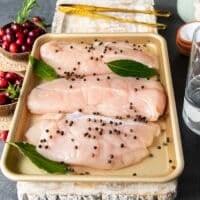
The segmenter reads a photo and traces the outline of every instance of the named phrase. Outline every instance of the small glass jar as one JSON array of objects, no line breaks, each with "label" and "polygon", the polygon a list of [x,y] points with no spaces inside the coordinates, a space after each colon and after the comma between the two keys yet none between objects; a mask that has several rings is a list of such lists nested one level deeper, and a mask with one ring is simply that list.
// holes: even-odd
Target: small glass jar
[{"label": "small glass jar", "polygon": [[177,10],[179,15],[183,21],[188,22],[196,20],[195,18],[195,14],[196,4],[200,1],[198,0],[177,0]]}]

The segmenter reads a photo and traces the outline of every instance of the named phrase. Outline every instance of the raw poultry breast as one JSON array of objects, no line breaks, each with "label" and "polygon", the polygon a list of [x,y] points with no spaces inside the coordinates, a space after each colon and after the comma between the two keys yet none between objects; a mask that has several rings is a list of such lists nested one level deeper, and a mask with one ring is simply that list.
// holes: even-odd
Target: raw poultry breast
[{"label": "raw poultry breast", "polygon": [[84,115],[78,112],[71,114],[52,114],[44,115],[39,121],[39,122],[30,127],[26,134],[27,141],[37,146],[37,151],[42,155],[49,159],[74,165],[78,165],[101,169],[119,169],[136,163],[140,161],[149,154],[147,147],[148,147],[152,144],[155,137],[159,136],[160,132],[160,128],[159,125],[152,123],[147,123],[135,122],[130,120],[126,121],[95,115]]},{"label": "raw poultry breast", "polygon": [[27,98],[27,106],[30,112],[37,115],[37,122],[32,125],[26,132],[27,142],[34,144],[38,152],[45,157],[51,160],[66,163],[70,165],[82,166],[105,170],[118,169],[124,168],[139,162],[149,155],[148,147],[152,145],[155,138],[159,136],[161,131],[158,123],[151,123],[158,120],[164,113],[167,101],[166,94],[161,82],[153,78],[122,77],[114,74],[107,65],[108,62],[116,60],[133,60],[144,64],[151,68],[159,69],[159,58],[149,49],[148,44],[135,44],[128,41],[115,41],[109,42],[96,39],[91,43],[79,42],[53,41],[47,42],[40,47],[40,58],[46,63],[53,67],[59,76],[56,80],[50,81],[37,85],[29,94]]},{"label": "raw poultry breast", "polygon": [[28,97],[27,105],[30,112],[37,114],[56,113],[60,112],[62,113],[66,113],[78,111],[88,114],[93,114],[107,116],[115,118],[124,119],[130,118],[136,121],[156,121],[164,112],[166,105],[166,95],[161,83],[155,80],[151,80],[135,78],[125,78],[112,74],[107,75],[89,76],[83,78],[76,79],[74,78],[67,80],[63,78],[57,79],[53,81],[41,84],[32,90]]},{"label": "raw poultry breast", "polygon": [[41,46],[40,51],[40,56],[42,60],[54,68],[59,75],[65,75],[73,72],[80,75],[91,75],[95,73],[98,74],[102,74],[111,73],[110,69],[107,67],[106,63],[110,61],[124,59],[128,59],[140,62],[154,68],[158,68],[159,65],[157,56],[155,55],[145,47],[131,43],[121,42],[105,42],[97,41],[91,44],[77,43],[60,42],[56,41],[48,42]]}]

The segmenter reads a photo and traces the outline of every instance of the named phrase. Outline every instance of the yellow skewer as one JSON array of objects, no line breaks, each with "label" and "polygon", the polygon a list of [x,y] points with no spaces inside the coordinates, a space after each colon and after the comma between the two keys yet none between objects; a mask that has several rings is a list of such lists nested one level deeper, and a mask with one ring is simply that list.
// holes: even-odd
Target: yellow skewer
[{"label": "yellow skewer", "polygon": [[115,8],[106,7],[92,6],[88,5],[74,4],[62,4],[58,6],[65,7],[71,7],[75,8],[82,9],[89,11],[98,12],[119,12],[134,13],[138,13],[149,14],[162,17],[168,17],[172,14],[168,11],[154,10],[143,10],[131,9]]},{"label": "yellow skewer", "polygon": [[114,20],[119,22],[130,23],[138,24],[143,25],[160,29],[165,29],[166,27],[166,25],[165,24],[157,23],[150,23],[139,21],[127,19],[115,17],[102,14],[98,14],[90,11],[84,10],[86,9],[81,9],[74,7],[70,7],[64,6],[66,7],[60,6],[58,7],[59,11],[60,11],[65,13],[78,15],[83,16],[95,18],[101,18],[107,20]]}]

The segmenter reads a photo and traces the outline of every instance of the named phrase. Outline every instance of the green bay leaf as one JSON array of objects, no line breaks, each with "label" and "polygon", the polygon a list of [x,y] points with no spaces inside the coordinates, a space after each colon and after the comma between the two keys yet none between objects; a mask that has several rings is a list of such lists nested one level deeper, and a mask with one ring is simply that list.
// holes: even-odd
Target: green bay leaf
[{"label": "green bay leaf", "polygon": [[34,73],[39,77],[45,80],[53,80],[58,78],[58,76],[55,70],[49,65],[40,60],[39,60],[34,57],[30,55],[29,58],[29,60],[32,66]]},{"label": "green bay leaf", "polygon": [[46,171],[49,173],[55,173],[64,174],[68,173],[68,169],[67,165],[54,161],[48,159],[39,154],[36,150],[36,147],[33,145],[28,143],[16,142],[9,142],[8,144],[17,148],[21,153],[32,161],[37,167]]},{"label": "green bay leaf", "polygon": [[112,61],[107,63],[108,67],[112,70],[111,71],[121,76],[128,77],[136,77],[145,78],[149,78],[153,76],[158,75],[158,73],[156,69],[150,68],[146,65],[136,61],[132,60],[125,59],[123,60],[118,60]]}]

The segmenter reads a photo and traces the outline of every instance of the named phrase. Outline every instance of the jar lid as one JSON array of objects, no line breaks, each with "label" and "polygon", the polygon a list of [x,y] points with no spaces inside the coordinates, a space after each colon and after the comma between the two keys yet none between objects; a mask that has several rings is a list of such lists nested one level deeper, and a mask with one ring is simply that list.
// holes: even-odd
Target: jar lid
[{"label": "jar lid", "polygon": [[[177,32],[176,39],[176,44],[181,54],[182,53],[184,55],[189,56],[190,54],[192,44],[192,40],[194,32],[196,29],[196,28],[200,27],[200,21],[196,21],[188,23],[187,23],[180,27]],[[199,42],[200,40],[200,36],[198,36],[199,38]]]}]

